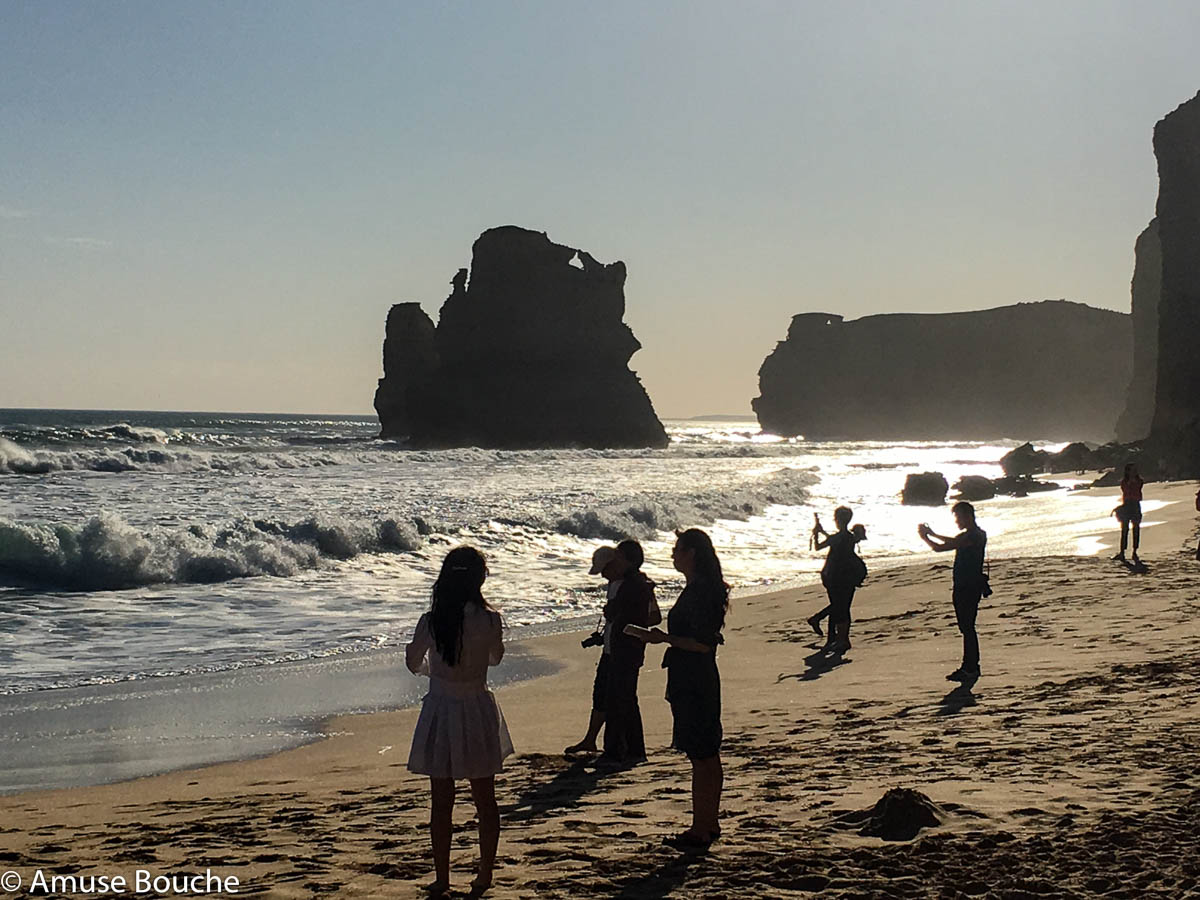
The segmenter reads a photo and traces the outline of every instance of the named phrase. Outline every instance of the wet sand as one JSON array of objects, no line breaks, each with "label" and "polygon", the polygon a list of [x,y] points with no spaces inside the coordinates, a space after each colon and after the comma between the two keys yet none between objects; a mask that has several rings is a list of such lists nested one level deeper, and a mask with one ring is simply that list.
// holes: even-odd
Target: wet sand
[{"label": "wet sand", "polygon": [[[983,677],[969,690],[943,680],[958,663],[960,644],[950,604],[948,565],[920,565],[873,574],[854,601],[853,649],[835,666],[812,657],[819,642],[803,620],[824,601],[816,587],[738,599],[731,613],[722,650],[726,784],[721,838],[706,855],[683,856],[661,844],[662,838],[686,825],[690,803],[687,761],[668,750],[670,719],[654,649],[643,672],[640,694],[651,760],[636,768],[611,774],[562,758],[560,749],[583,735],[595,659],[572,634],[540,638],[531,646],[563,667],[554,675],[498,689],[518,752],[498,781],[503,826],[495,884],[488,897],[896,896],[1186,896],[1200,887],[1200,564],[1196,560],[1195,484],[1148,485],[1146,497],[1168,501],[1144,536],[1145,573],[1101,557],[992,560],[993,595],[979,613]],[[417,897],[431,879],[425,782],[404,770],[415,710],[331,719],[326,740],[270,757],[110,785],[0,797],[0,866],[29,879],[39,867],[46,875],[199,872],[240,879],[239,894]],[[860,834],[872,824],[863,812],[896,787],[914,788],[932,800],[939,823],[901,841]],[[470,805],[460,801],[456,816],[455,880],[462,893],[472,877],[474,830]]]}]

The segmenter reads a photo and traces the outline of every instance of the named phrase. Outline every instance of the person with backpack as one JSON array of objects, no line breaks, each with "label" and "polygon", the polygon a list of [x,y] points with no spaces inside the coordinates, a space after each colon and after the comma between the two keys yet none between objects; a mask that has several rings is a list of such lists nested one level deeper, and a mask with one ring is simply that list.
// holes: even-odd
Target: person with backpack
[{"label": "person with backpack", "polygon": [[[1198,490],[1196,496],[1195,501],[1195,505],[1197,512],[1200,512],[1200,490]],[[1198,542],[1196,553],[1196,559],[1200,562],[1200,542]]]},{"label": "person with backpack", "polygon": [[962,666],[946,676],[947,680],[971,684],[980,677],[979,646],[976,625],[978,610],[982,597],[991,595],[991,590],[984,569],[987,535],[977,524],[974,507],[969,502],[961,501],[954,504],[951,511],[960,530],[957,536],[945,537],[934,533],[928,524],[922,522],[918,527],[918,535],[936,552],[954,551],[952,598],[958,627],[963,639]]},{"label": "person with backpack", "polygon": [[1138,554],[1140,539],[1140,526],[1142,519],[1141,502],[1143,498],[1144,481],[1139,474],[1136,464],[1128,463],[1124,467],[1123,476],[1120,484],[1122,495],[1122,503],[1112,511],[1121,524],[1120,552],[1112,558],[1122,562],[1126,561],[1126,552],[1129,542],[1130,531],[1132,528],[1132,561],[1135,567],[1141,564]]},{"label": "person with backpack", "polygon": [[852,530],[848,527],[854,513],[849,507],[841,506],[834,511],[834,518],[837,530],[833,535],[828,534],[817,519],[813,530],[814,546],[817,550],[829,549],[821,574],[821,579],[830,602],[826,608],[807,621],[818,633],[820,616],[829,613],[829,635],[824,650],[835,654],[842,653],[851,648],[849,637],[851,619],[850,608],[855,592],[865,580],[867,572],[865,564],[855,550],[856,545],[866,537],[865,527],[858,525]]}]

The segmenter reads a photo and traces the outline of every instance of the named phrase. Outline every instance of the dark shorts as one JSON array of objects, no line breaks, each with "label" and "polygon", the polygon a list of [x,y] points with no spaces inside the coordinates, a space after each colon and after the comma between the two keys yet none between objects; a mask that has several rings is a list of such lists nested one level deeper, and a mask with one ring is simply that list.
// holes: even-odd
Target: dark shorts
[{"label": "dark shorts", "polygon": [[1123,503],[1117,510],[1117,517],[1121,522],[1139,524],[1142,520],[1142,514],[1139,501],[1134,500]]},{"label": "dark shorts", "polygon": [[711,758],[719,753],[723,735],[721,723],[721,708],[719,676],[714,670],[710,676],[696,679],[679,687],[668,686],[668,695],[673,717],[672,747],[692,760],[701,760]]},{"label": "dark shorts", "polygon": [[835,587],[827,588],[830,609],[829,620],[831,624],[843,624],[850,623],[851,619],[850,607],[855,593],[855,587]]},{"label": "dark shorts", "polygon": [[598,664],[593,686],[592,699],[592,709],[603,711],[606,707],[609,675],[610,659],[607,654],[602,654]]}]

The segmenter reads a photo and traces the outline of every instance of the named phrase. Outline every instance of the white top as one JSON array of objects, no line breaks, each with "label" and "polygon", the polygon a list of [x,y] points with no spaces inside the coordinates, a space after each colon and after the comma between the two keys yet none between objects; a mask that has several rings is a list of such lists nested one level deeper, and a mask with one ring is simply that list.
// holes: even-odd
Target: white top
[{"label": "white top", "polygon": [[406,665],[414,674],[431,676],[431,689],[441,682],[454,689],[472,687],[480,689],[485,688],[487,667],[499,664],[503,656],[502,620],[499,614],[468,602],[464,610],[461,654],[455,665],[448,665],[435,646],[428,613],[422,615],[415,629],[412,640],[406,648]]},{"label": "white top", "polygon": [[[603,655],[611,655],[612,623],[606,621],[603,630]],[[622,578],[609,582],[606,595],[609,602],[618,595],[617,594],[624,579]]]}]

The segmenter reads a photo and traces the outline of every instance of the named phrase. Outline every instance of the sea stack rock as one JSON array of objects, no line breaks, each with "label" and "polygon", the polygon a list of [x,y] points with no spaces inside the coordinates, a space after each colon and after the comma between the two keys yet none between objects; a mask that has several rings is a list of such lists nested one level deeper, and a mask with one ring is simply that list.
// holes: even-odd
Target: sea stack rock
[{"label": "sea stack rock", "polygon": [[1123,443],[1137,441],[1146,437],[1150,430],[1155,407],[1155,387],[1157,375],[1158,343],[1158,320],[1162,281],[1162,258],[1157,219],[1153,219],[1135,242],[1135,266],[1131,286],[1131,310],[1133,333],[1133,372],[1127,393],[1125,409],[1118,420],[1116,427],[1117,440]]},{"label": "sea stack rock", "polygon": [[1159,173],[1159,190],[1156,215],[1161,246],[1161,294],[1159,305],[1157,380],[1150,442],[1164,477],[1192,477],[1200,468],[1200,281],[1200,93],[1163,118],[1155,127],[1153,142]]},{"label": "sea stack rock", "polygon": [[667,446],[668,438],[638,377],[627,366],[640,344],[623,320],[625,263],[601,264],[585,251],[553,243],[546,234],[512,226],[488,229],[475,241],[470,271],[461,268],[452,281],[453,289],[442,307],[436,327],[415,302],[398,304],[389,311],[384,348],[384,373],[374,399],[384,438],[403,439],[418,447],[542,448],[549,447],[631,448]]},{"label": "sea stack rock", "polygon": [[768,432],[811,439],[1080,439],[1110,440],[1132,373],[1132,329],[1129,315],[1062,300],[1019,304],[981,311],[939,314],[886,314],[845,322],[842,316],[815,312],[794,317],[786,337],[760,367],[760,396],[752,402],[760,424]]}]

